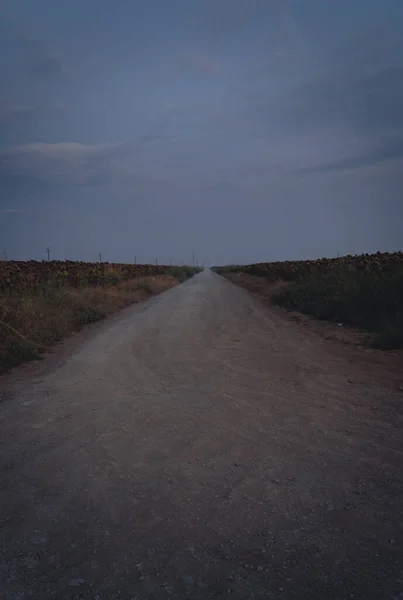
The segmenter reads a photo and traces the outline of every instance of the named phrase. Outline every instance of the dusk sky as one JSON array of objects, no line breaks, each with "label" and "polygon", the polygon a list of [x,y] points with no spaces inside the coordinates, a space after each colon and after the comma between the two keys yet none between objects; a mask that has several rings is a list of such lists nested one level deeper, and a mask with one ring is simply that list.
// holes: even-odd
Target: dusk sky
[{"label": "dusk sky", "polygon": [[99,251],[110,262],[149,262],[190,262],[193,254],[208,264],[245,263],[403,249],[403,0],[68,0],[3,0],[0,6],[0,187],[0,254],[6,248],[9,259],[46,259],[45,247],[52,246],[51,258],[96,261]]}]

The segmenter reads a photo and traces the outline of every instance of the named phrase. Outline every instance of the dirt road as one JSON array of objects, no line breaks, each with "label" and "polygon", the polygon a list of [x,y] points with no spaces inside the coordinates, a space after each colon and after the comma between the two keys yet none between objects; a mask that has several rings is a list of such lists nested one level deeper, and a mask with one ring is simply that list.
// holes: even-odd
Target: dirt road
[{"label": "dirt road", "polygon": [[74,353],[40,378],[14,377],[1,392],[0,591],[1,599],[167,599],[171,598],[292,599],[392,599],[403,598],[403,382],[390,356],[335,344],[309,333],[244,290],[207,270],[191,280],[96,326]]}]

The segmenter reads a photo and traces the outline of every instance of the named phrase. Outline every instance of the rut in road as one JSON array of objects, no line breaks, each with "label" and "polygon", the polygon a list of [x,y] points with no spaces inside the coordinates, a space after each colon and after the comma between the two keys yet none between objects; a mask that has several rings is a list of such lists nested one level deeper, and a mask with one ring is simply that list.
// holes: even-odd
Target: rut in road
[{"label": "rut in road", "polygon": [[398,598],[403,589],[402,397],[400,375],[386,370],[387,356],[341,347],[310,334],[242,289],[207,270],[185,283],[104,322],[71,356],[39,380],[15,381],[16,396],[1,403],[0,599],[90,598],[109,599],[221,598],[254,599],[283,598]]}]

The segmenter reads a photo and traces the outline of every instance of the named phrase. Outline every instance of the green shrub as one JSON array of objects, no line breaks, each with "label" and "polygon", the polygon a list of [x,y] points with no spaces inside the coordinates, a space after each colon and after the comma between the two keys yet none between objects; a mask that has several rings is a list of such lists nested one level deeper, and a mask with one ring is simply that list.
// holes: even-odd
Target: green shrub
[{"label": "green shrub", "polygon": [[141,281],[137,283],[136,289],[138,290],[142,290],[149,294],[153,294],[153,290],[151,284],[147,282]]},{"label": "green shrub", "polygon": [[25,341],[19,338],[14,339],[8,338],[5,345],[0,348],[0,373],[11,367],[19,364],[24,361],[40,360],[44,358],[43,353],[45,349],[30,343],[29,341]]},{"label": "green shrub", "polygon": [[95,307],[84,306],[76,308],[75,315],[77,325],[82,325],[91,324],[103,319],[108,315],[103,311]]},{"label": "green shrub", "polygon": [[377,334],[373,343],[380,347],[403,347],[403,269],[399,264],[393,272],[351,270],[343,267],[336,267],[327,273],[323,274],[315,273],[298,279],[291,283],[287,287],[273,295],[273,301],[279,305],[310,315],[318,319],[334,321],[358,326],[363,329]]},{"label": "green shrub", "polygon": [[196,274],[202,271],[202,269],[198,267],[189,266],[183,265],[185,266],[174,266],[167,270],[167,274],[172,276],[178,280],[179,282],[183,282],[192,277]]},{"label": "green shrub", "polygon": [[375,348],[382,349],[394,349],[403,348],[403,322],[395,324],[391,323],[384,326],[375,334],[369,342],[369,345]]}]

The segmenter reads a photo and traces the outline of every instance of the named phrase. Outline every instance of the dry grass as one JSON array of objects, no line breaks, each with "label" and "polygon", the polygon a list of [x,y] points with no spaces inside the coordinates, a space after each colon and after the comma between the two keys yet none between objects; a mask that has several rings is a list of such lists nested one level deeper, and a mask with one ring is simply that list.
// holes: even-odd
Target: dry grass
[{"label": "dry grass", "polygon": [[0,373],[24,361],[41,358],[44,352],[57,342],[86,325],[102,319],[111,314],[132,304],[146,299],[178,284],[178,279],[168,275],[153,276],[123,281],[116,278],[113,273],[108,273],[110,283],[100,286],[93,286],[78,288],[60,288],[52,286],[22,293],[11,292],[0,294]]}]

